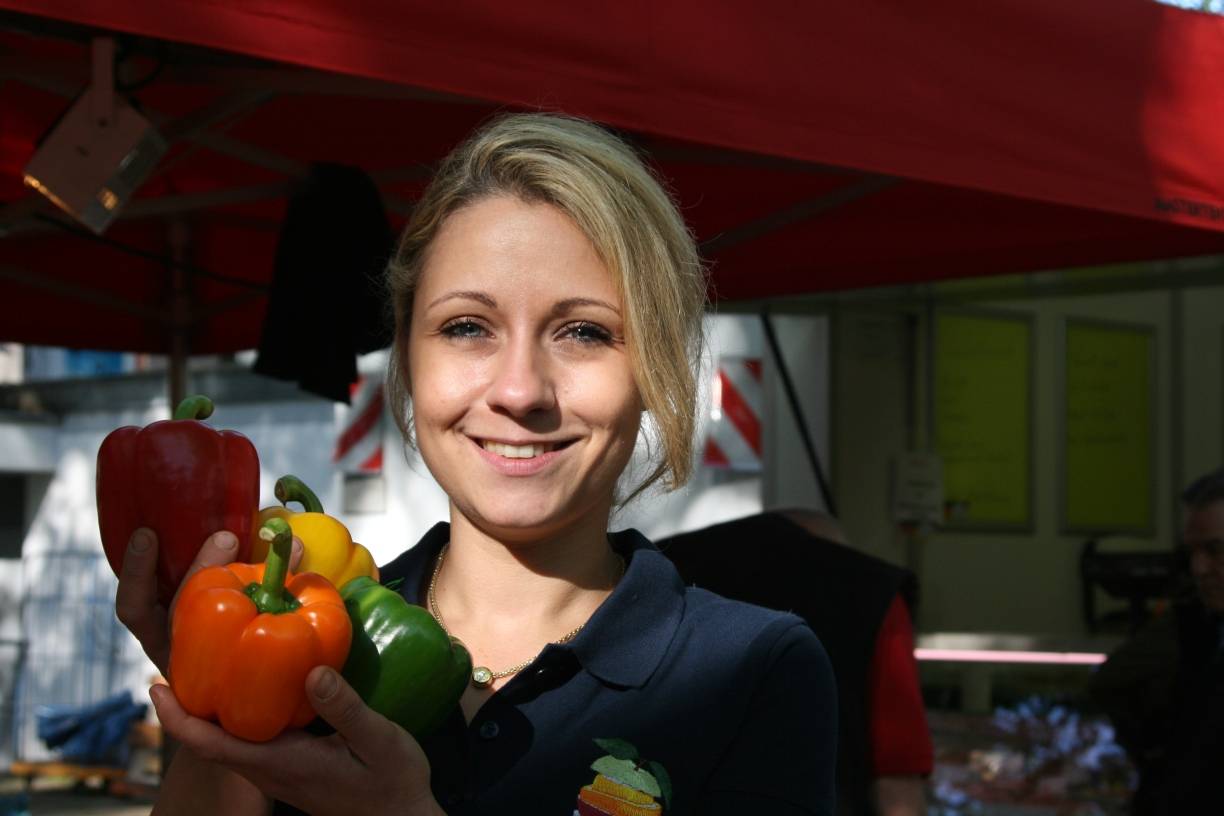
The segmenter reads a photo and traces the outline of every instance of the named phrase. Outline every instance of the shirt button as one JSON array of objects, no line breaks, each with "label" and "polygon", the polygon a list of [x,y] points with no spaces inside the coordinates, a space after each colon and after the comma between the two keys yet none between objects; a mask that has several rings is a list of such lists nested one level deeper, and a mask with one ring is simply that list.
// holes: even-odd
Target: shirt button
[{"label": "shirt button", "polygon": [[490,720],[483,723],[479,730],[479,734],[482,739],[489,740],[495,739],[500,734],[500,729],[497,722]]}]

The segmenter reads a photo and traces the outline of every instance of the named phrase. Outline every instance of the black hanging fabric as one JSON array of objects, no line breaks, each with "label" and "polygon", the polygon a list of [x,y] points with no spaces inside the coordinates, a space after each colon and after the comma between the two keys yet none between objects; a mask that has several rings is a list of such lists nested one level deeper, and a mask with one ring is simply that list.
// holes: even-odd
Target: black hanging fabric
[{"label": "black hanging fabric", "polygon": [[357,380],[356,356],[388,346],[392,332],[384,280],[384,268],[393,251],[394,236],[377,186],[360,168],[316,162],[292,196],[277,244],[274,273],[255,371],[268,376],[297,382],[302,389],[346,404],[350,402],[350,385]]}]

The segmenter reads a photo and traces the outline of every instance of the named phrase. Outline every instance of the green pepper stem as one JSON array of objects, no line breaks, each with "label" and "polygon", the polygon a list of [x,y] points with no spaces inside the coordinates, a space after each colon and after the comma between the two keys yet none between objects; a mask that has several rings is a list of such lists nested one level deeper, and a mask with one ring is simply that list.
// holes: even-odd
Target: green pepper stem
[{"label": "green pepper stem", "polygon": [[315,493],[301,480],[297,477],[292,475],[284,475],[275,483],[274,492],[276,499],[286,506],[291,502],[299,502],[304,508],[306,512],[323,513],[323,506]]},{"label": "green pepper stem", "polygon": [[213,402],[208,397],[201,395],[194,395],[185,398],[178,406],[173,415],[173,419],[178,420],[190,419],[203,420],[212,415],[214,408]]},{"label": "green pepper stem", "polygon": [[284,586],[292,550],[292,532],[288,523],[280,518],[271,518],[262,525],[258,533],[261,539],[270,542],[262,584],[251,584],[248,593],[260,612],[275,614],[290,611],[296,607],[295,601],[285,590]]}]

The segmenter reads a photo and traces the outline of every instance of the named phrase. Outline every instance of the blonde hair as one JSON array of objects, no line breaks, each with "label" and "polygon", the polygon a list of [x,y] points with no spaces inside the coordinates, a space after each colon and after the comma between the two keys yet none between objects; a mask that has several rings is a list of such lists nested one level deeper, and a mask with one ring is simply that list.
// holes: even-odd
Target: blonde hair
[{"label": "blonde hair", "polygon": [[388,392],[396,422],[407,444],[413,444],[406,348],[415,290],[430,246],[446,218],[467,205],[498,195],[512,195],[528,203],[548,203],[568,215],[589,239],[616,282],[625,312],[626,345],[639,394],[657,429],[658,446],[651,445],[652,470],[624,501],[661,479],[669,490],[684,484],[690,476],[697,392],[696,371],[702,349],[701,318],[706,296],[706,276],[691,235],[670,196],[629,146],[612,134],[587,121],[556,114],[499,115],[445,158],[415,209],[388,270],[388,286],[394,312],[395,336],[388,371]]}]

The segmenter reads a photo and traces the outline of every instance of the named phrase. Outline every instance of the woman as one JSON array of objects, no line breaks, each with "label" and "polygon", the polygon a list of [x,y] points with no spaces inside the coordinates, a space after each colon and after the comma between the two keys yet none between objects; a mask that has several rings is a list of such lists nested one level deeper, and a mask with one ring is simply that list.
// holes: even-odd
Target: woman
[{"label": "woman", "polygon": [[[165,686],[151,692],[163,725],[184,746],[169,771],[157,812],[292,813],[286,803],[311,813],[551,813],[564,814],[831,813],[835,729],[833,679],[819,642],[798,618],[731,602],[683,585],[671,564],[639,534],[606,532],[644,412],[651,415],[658,461],[644,483],[626,488],[630,497],[657,479],[677,487],[689,476],[704,278],[693,242],[669,197],[626,145],[590,123],[559,116],[517,115],[494,120],[446,159],[416,209],[388,275],[397,328],[389,374],[396,419],[450,499],[450,518],[383,570],[384,582],[401,578],[404,597],[428,607],[446,628],[466,642],[478,667],[453,720],[423,746],[365,706],[336,672],[317,667],[306,683],[316,710],[338,733],[325,739],[289,733],[268,744],[250,745],[184,713]],[[134,536],[117,597],[119,614],[160,667],[166,664],[165,614],[151,603],[155,542],[143,531]],[[233,537],[222,532],[204,544],[198,564],[224,563],[233,557]]]}]

